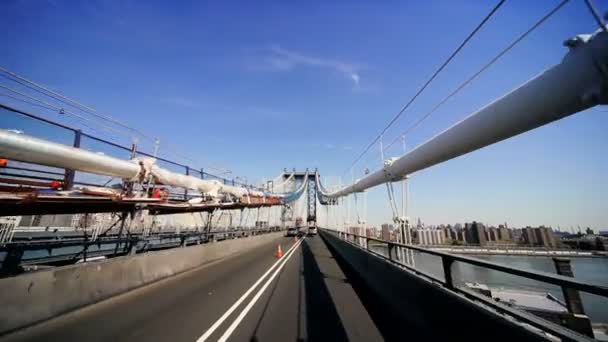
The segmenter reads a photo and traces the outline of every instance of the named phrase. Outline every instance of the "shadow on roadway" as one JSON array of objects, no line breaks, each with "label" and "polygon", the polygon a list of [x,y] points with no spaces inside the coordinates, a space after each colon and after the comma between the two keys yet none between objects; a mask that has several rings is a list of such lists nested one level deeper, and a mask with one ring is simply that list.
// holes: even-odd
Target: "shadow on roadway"
[{"label": "shadow on roadway", "polygon": [[383,305],[383,300],[378,297],[366,284],[358,275],[356,271],[349,266],[334,250],[330,244],[326,243],[327,247],[334,258],[367,311],[385,341],[402,341],[405,339],[412,341],[427,341],[436,340],[436,336],[426,330],[426,332],[399,319],[400,315],[389,310],[387,305]]},{"label": "shadow on roadway", "polygon": [[[348,341],[347,335],[329,291],[324,280],[325,276],[321,271],[314,254],[306,240],[301,245],[302,258],[298,276],[298,281],[297,336],[297,341]],[[258,336],[258,332],[281,278],[284,272],[281,272],[278,278],[274,283],[265,304],[250,341],[255,342],[259,341]],[[306,323],[306,333],[303,332],[302,322]]]},{"label": "shadow on roadway", "polygon": [[324,280],[325,276],[321,271],[316,259],[307,241],[301,245],[304,272],[306,315],[306,325],[308,341],[348,341],[347,335],[329,291]]}]

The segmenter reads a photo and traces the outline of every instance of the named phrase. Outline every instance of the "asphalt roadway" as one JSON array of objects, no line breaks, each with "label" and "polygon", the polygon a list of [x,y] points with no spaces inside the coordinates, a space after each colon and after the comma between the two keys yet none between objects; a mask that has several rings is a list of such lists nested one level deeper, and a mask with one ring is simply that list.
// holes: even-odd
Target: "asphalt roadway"
[{"label": "asphalt roadway", "polygon": [[[2,341],[241,341],[377,341],[392,339],[394,324],[374,312],[380,310],[347,275],[348,270],[342,268],[319,235],[299,240],[283,237],[244,253],[220,260],[185,273],[72,312],[3,337]],[[280,244],[285,255],[281,258],[275,257],[276,247]]]}]

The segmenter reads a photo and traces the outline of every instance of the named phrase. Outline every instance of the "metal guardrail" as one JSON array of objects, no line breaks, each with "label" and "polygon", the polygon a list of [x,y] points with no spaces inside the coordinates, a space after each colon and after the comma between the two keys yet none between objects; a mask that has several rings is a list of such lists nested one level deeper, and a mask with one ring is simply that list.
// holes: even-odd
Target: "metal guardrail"
[{"label": "metal guardrail", "polygon": [[[100,256],[112,257],[134,253],[140,253],[155,250],[182,247],[197,244],[245,237],[281,231],[280,227],[270,227],[266,228],[236,229],[228,229],[204,231],[167,232],[147,233],[104,233],[95,238],[88,232],[83,232],[78,235],[61,236],[56,234],[49,234],[29,238],[22,237],[10,243],[0,246],[0,253],[6,253],[4,261],[0,262],[0,275],[12,275],[19,265],[42,265],[59,263],[63,264],[75,262],[79,259]],[[45,256],[27,257],[24,252],[45,252]]]},{"label": "metal guardrail", "polygon": [[[441,252],[419,247],[346,232],[323,228],[322,230],[333,234],[357,247],[361,248],[372,254],[398,265],[442,285],[448,289],[462,294],[469,298],[490,306],[499,312],[507,314],[544,331],[561,338],[566,341],[593,341],[593,339],[529,313],[515,309],[469,290],[456,287],[452,275],[452,266],[455,261],[530,279],[558,286],[563,289],[573,289],[608,298],[608,287],[602,285],[586,283],[574,278],[538,271],[533,272],[479,259]],[[395,248],[400,248],[412,250],[441,258],[444,280],[440,279],[426,272],[398,260],[394,254]],[[372,251],[369,246],[370,241],[378,242],[387,246],[388,256]]]},{"label": "metal guardrail", "polygon": [[608,287],[594,284],[589,284],[573,278],[539,271],[535,272],[520,269],[479,259],[432,250],[415,246],[398,243],[370,237],[345,232],[341,232],[334,230],[324,229],[348,237],[352,237],[365,240],[368,247],[368,241],[374,241],[379,242],[388,246],[388,260],[402,264],[394,258],[394,249],[398,247],[440,257],[444,268],[445,286],[449,288],[454,288],[451,269],[451,265],[456,261],[493,270],[502,272],[560,286],[574,289],[608,298]]}]

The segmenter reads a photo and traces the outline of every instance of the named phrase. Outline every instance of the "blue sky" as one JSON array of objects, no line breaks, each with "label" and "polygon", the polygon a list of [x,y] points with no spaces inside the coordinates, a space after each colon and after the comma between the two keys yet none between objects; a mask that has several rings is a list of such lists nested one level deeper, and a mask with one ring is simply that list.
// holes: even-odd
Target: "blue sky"
[{"label": "blue sky", "polygon": [[[61,92],[161,138],[161,153],[176,159],[175,149],[194,158],[200,166],[218,165],[255,180],[274,177],[284,168],[319,168],[324,176],[346,176],[347,167],[495,3],[487,1],[380,2],[257,2],[31,1],[7,1],[1,2],[0,38],[3,42],[0,65]],[[608,227],[607,175],[608,119],[604,108],[595,108],[498,144],[420,172],[411,178],[411,215],[432,224],[477,220],[492,224],[574,226]],[[498,63],[406,138],[409,146],[415,146],[548,67],[559,62],[566,52],[561,42],[576,34],[593,32],[597,27],[581,1],[572,1]],[[394,138],[457,85],[544,14],[558,2],[509,0],[425,93],[384,137],[388,142]],[[369,192],[368,221],[375,223],[391,220],[384,186]],[[379,168],[380,160],[377,147],[355,169],[360,174],[365,167]],[[2,116],[0,126],[38,132],[25,122]],[[36,113],[77,126],[79,121],[36,109]],[[126,143],[129,138],[105,131],[98,133]],[[400,147],[389,150],[388,156],[400,155]]]}]

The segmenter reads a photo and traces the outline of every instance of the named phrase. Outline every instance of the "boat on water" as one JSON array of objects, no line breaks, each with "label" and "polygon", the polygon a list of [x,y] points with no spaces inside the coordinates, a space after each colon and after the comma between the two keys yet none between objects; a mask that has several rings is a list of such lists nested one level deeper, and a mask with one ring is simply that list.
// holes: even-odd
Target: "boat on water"
[{"label": "boat on water", "polygon": [[600,341],[608,341],[608,323],[592,323],[587,315],[578,313],[574,313],[569,310],[567,304],[551,293],[547,292],[524,289],[497,287],[491,287],[485,284],[474,282],[472,283],[468,282],[464,284],[468,289],[491,298],[496,301],[504,304],[530,313],[557,324],[561,325],[585,335],[592,337]]}]

